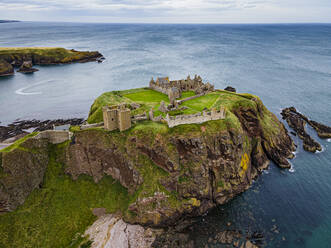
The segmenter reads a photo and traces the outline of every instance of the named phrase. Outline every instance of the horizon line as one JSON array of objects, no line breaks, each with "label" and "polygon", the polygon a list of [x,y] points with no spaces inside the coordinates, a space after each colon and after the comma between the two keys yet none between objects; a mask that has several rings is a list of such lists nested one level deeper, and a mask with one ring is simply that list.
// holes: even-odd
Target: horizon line
[{"label": "horizon line", "polygon": [[222,22],[216,23],[211,22],[209,23],[187,22],[168,22],[170,23],[164,22],[96,22],[64,21],[47,21],[41,20],[41,21],[19,20],[9,20],[7,19],[2,21],[28,22],[55,23],[71,23],[92,24],[149,24],[154,25],[152,24],[163,25],[161,24],[168,25],[278,25],[309,24],[331,24],[331,22],[241,22],[232,22],[234,23],[228,22]]}]

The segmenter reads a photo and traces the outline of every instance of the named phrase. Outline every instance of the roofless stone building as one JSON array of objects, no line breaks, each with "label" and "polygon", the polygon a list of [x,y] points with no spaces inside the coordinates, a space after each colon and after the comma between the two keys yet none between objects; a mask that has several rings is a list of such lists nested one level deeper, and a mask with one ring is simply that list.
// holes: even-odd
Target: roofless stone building
[{"label": "roofless stone building", "polygon": [[127,130],[127,129],[131,128],[131,110],[129,109],[123,104],[123,105],[110,106],[103,107],[103,112],[104,128],[107,130],[111,131],[119,129],[121,131]]}]

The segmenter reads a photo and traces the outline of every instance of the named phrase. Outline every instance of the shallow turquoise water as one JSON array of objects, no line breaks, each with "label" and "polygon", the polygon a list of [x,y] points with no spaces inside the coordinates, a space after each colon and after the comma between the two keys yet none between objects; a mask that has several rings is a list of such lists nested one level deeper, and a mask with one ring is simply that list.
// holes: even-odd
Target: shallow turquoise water
[{"label": "shallow turquoise water", "polygon": [[[0,46],[54,46],[72,48],[79,50],[98,50],[108,59],[102,64],[93,63],[39,67],[40,71],[32,75],[23,75],[18,73],[12,77],[0,78],[0,122],[7,123],[19,118],[24,119],[38,119],[76,117],[86,117],[93,100],[104,91],[125,89],[146,86],[152,76],[169,76],[174,79],[183,78],[190,74],[199,74],[218,88],[223,88],[228,85],[234,86],[240,92],[248,92],[260,96],[266,106],[278,116],[281,109],[293,105],[300,111],[315,120],[331,126],[331,25],[142,25],[120,24],[24,23],[0,24]],[[266,247],[331,247],[331,143],[318,139],[324,147],[324,152],[313,155],[302,150],[300,141],[294,138],[299,147],[296,158],[292,161],[294,172],[279,169],[273,165],[253,185],[251,189],[236,198],[228,204],[216,209],[202,219],[192,232],[192,236],[201,245],[205,243],[209,236],[223,228],[228,221],[233,222],[236,228],[248,231],[262,231],[266,238]],[[277,226],[278,234],[270,230],[273,225]],[[315,138],[314,131],[309,130]]]}]

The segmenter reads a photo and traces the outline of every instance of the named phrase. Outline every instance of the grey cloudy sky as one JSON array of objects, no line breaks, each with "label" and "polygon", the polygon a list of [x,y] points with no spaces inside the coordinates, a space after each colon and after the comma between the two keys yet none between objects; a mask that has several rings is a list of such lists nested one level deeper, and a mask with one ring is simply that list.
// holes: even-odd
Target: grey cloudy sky
[{"label": "grey cloudy sky", "polygon": [[63,21],[86,22],[132,22],[155,23],[270,23],[309,22],[331,22],[331,0],[0,0],[0,19],[15,19],[31,21]]}]

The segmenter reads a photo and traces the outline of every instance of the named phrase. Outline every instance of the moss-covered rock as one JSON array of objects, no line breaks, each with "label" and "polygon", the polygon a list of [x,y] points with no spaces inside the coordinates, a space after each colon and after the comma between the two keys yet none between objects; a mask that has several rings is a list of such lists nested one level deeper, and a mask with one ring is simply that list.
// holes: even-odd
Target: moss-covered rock
[{"label": "moss-covered rock", "polygon": [[0,59],[0,76],[9,76],[14,74],[14,69],[12,65],[6,61],[2,59]]}]

